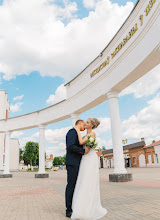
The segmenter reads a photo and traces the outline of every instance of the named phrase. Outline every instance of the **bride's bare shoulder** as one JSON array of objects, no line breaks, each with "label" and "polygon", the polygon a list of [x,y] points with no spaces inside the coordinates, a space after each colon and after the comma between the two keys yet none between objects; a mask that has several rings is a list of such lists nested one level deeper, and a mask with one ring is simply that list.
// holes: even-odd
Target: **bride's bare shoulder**
[{"label": "bride's bare shoulder", "polygon": [[96,133],[92,131],[91,134],[92,137],[95,138],[96,138]]}]

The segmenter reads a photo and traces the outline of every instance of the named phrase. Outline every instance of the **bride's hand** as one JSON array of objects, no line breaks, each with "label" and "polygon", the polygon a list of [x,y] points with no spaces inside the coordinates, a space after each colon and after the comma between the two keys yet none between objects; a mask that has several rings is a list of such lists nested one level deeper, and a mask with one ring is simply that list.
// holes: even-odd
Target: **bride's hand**
[{"label": "bride's hand", "polygon": [[87,147],[85,149],[85,154],[89,153],[90,149],[91,148]]},{"label": "bride's hand", "polygon": [[87,135],[86,138],[82,138],[81,135],[80,131],[76,126],[75,128],[77,132],[80,145],[81,145],[85,144],[87,140]]},{"label": "bride's hand", "polygon": [[76,127],[74,127],[77,132],[80,130],[75,126]]}]

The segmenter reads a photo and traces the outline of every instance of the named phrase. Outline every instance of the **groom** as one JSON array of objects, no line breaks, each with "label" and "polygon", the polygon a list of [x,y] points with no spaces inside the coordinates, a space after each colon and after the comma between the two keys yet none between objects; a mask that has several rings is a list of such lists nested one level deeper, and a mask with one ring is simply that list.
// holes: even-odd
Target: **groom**
[{"label": "groom", "polygon": [[89,152],[90,148],[86,147],[88,148],[83,149],[83,146],[79,144],[78,135],[76,129],[80,129],[78,130],[83,131],[85,130],[85,122],[82,120],[77,120],[75,124],[75,127],[69,130],[66,136],[66,149],[67,151],[66,156],[66,160],[67,178],[67,183],[65,195],[66,207],[66,217],[68,217],[70,218],[72,214],[72,200],[75,187],[78,175],[79,169],[80,164],[82,156],[83,155]]}]

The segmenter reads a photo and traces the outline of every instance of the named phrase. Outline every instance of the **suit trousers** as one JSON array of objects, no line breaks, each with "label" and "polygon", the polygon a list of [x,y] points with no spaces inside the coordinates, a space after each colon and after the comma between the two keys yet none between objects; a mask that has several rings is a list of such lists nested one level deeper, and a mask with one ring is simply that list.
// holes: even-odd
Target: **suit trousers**
[{"label": "suit trousers", "polygon": [[72,212],[72,200],[75,187],[78,175],[79,170],[79,166],[71,165],[66,165],[67,173],[67,184],[65,194],[66,210],[67,213]]}]

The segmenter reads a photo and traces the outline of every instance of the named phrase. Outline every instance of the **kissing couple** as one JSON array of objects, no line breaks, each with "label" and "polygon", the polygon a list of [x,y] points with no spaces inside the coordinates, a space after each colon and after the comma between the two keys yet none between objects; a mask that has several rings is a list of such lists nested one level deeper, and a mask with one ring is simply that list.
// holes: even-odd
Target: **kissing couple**
[{"label": "kissing couple", "polygon": [[[101,206],[100,196],[99,179],[99,160],[95,150],[89,146],[88,147],[88,143],[89,137],[96,142],[96,133],[92,131],[94,129],[98,127],[100,123],[99,119],[93,118],[88,118],[86,122],[82,120],[77,120],[74,127],[67,132],[66,139],[66,161],[65,161],[67,172],[67,183],[65,195],[66,209],[66,216],[74,220],[78,219],[81,220],[85,219],[86,220],[94,220],[99,219],[103,217],[107,214],[107,210]],[[82,138],[80,131],[84,131],[86,128],[87,134]]]}]

